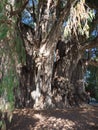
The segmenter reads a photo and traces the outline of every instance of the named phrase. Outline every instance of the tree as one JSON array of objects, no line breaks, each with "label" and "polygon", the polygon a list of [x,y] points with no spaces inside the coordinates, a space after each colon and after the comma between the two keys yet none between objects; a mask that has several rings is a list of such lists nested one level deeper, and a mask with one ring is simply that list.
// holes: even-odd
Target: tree
[{"label": "tree", "polygon": [[[1,20],[1,24],[11,24],[12,31],[9,36],[9,28],[6,32],[6,34],[3,39],[6,37],[12,40],[13,43],[11,44],[10,48],[14,48],[16,53],[15,54],[16,59],[19,58],[19,60],[16,64],[17,59],[14,63],[17,72],[17,66],[20,71],[18,75],[20,84],[17,93],[17,88],[13,89],[15,90],[16,107],[18,105],[23,107],[30,106],[33,102],[34,108],[64,107],[74,105],[78,105],[86,100],[87,96],[85,92],[83,80],[83,75],[84,75],[86,59],[83,59],[84,52],[88,48],[92,48],[97,46],[97,37],[91,41],[88,38],[90,37],[89,33],[89,29],[91,26],[91,22],[96,22],[93,19],[95,15],[94,11],[88,7],[87,3],[83,0],[78,1],[76,0],[71,0],[67,1],[61,0],[38,0],[26,1],[28,0],[12,1],[11,3],[4,1],[4,5],[1,7],[6,9],[7,13],[3,14],[6,18],[6,23]],[[33,99],[32,102],[31,95]],[[97,14],[95,18],[96,20]],[[19,66],[19,62],[21,63]]]}]

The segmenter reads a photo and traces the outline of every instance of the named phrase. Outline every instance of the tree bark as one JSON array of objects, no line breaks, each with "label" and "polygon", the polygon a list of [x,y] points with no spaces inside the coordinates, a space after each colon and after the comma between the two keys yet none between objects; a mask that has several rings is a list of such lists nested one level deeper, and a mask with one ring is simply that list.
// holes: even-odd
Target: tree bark
[{"label": "tree bark", "polygon": [[[34,41],[31,39],[29,40],[26,35],[27,35],[27,28],[26,29],[24,25],[24,30],[22,26],[22,34],[24,42],[24,45],[26,49],[26,56],[27,54],[26,61],[26,65],[22,67],[21,75],[20,80],[21,103],[23,107],[26,107],[32,105],[36,109],[45,109],[50,107],[54,107],[63,108],[71,106],[78,105],[82,102],[86,101],[86,95],[83,82],[81,82],[83,78],[83,74],[82,70],[83,70],[82,62],[80,62],[81,56],[81,52],[79,52],[79,48],[77,43],[73,40],[67,43],[65,43],[60,40],[56,44],[55,42],[55,38],[51,40],[47,39],[45,43],[40,43],[40,46],[38,46],[34,45]],[[32,34],[33,32],[29,29],[28,28],[28,34],[29,32],[30,36],[34,35]],[[50,46],[49,42],[53,42],[53,46]],[[31,96],[33,100],[33,104],[31,98]],[[81,87],[81,92],[80,90]]]},{"label": "tree bark", "polygon": [[[33,91],[31,94],[32,98],[35,100],[35,104],[34,107],[36,108],[40,108],[38,109],[43,108],[41,109],[46,108],[53,107],[51,96],[51,82],[52,76],[53,60],[53,53],[52,51],[50,55],[50,52],[48,56],[43,55],[45,56],[39,56],[37,59],[36,63],[37,69],[35,81],[36,85],[36,91]],[[47,54],[50,50],[49,49],[46,52]],[[36,94],[36,98],[35,96]]]},{"label": "tree bark", "polygon": [[65,42],[59,41],[57,45],[56,51],[57,55],[57,59],[54,64],[53,76],[52,81],[52,91],[53,101],[56,107],[63,108],[65,107],[76,106],[87,100],[87,96],[85,91],[83,79],[84,73],[83,66],[84,68],[84,63],[81,62],[81,54],[78,49],[78,44],[74,42],[68,42],[67,44],[63,43]]},{"label": "tree bark", "polygon": [[[15,101],[16,107],[30,107],[35,103],[32,100],[31,96],[31,92],[33,89],[34,91],[36,87],[35,84],[35,76],[34,78],[36,70],[35,63],[33,56],[32,39],[33,38],[29,37],[33,35],[33,33],[32,29],[25,25],[18,23],[18,25],[17,25],[19,30],[17,31],[21,32],[19,34],[21,37],[23,42],[23,46],[25,49],[26,60],[25,63],[24,62],[23,64],[21,60],[21,65],[19,68],[20,70],[19,81],[19,87],[18,89],[20,90],[17,90],[16,87],[14,91],[16,96],[15,98]],[[28,33],[28,37],[27,35]]]},{"label": "tree bark", "polygon": [[[48,33],[45,33],[48,35],[44,35],[43,29],[41,36],[41,40],[40,40],[38,35],[35,34],[39,30],[39,28],[33,29],[20,23],[19,24],[18,26],[21,32],[21,36],[23,40],[26,53],[26,63],[25,67],[24,64],[22,67],[20,81],[21,101],[22,106],[27,106],[27,101],[29,105],[30,103],[31,98],[32,96],[34,107],[40,109],[40,108],[59,107],[65,107],[71,105],[72,105],[72,100],[75,87],[74,86],[74,82],[70,81],[73,79],[72,76],[74,71],[77,66],[80,59],[81,59],[81,55],[79,52],[79,47],[78,43],[76,43],[74,39],[67,43],[66,44],[60,40],[59,39],[59,38],[61,31],[62,22],[67,19],[67,15],[69,14],[71,5],[77,1],[73,0],[72,3],[69,0],[67,3],[60,13],[60,17],[54,21],[51,28]],[[30,98],[30,94],[31,92],[31,97]]]}]

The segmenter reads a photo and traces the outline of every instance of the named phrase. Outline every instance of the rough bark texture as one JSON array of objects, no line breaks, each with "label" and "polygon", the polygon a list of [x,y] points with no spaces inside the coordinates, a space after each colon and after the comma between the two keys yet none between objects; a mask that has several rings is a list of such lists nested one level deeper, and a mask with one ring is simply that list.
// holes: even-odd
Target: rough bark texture
[{"label": "rough bark texture", "polygon": [[25,64],[21,64],[20,68],[19,66],[20,71],[19,80],[19,86],[18,91],[16,87],[14,91],[16,96],[15,99],[16,99],[15,101],[16,107],[31,107],[34,103],[32,102],[31,95],[31,91],[35,89],[36,88],[35,83],[35,77],[34,77],[36,69],[35,65],[35,61],[33,60],[32,45],[32,40],[30,36],[34,35],[33,34],[32,29],[24,25],[21,24],[17,27],[19,27],[20,34],[23,41],[23,44],[25,48],[26,59],[26,63]]},{"label": "rough bark texture", "polygon": [[[31,103],[31,98],[32,96],[33,102],[33,106],[36,108],[40,108],[59,107],[64,108],[62,107],[70,106],[76,104],[78,104],[75,95],[77,95],[76,88],[75,79],[76,81],[80,80],[78,76],[81,75],[81,72],[77,70],[80,58],[81,60],[81,55],[79,52],[79,46],[75,39],[71,40],[67,43],[62,42],[59,38],[61,31],[61,27],[64,20],[64,19],[67,20],[67,17],[70,11],[71,5],[72,4],[77,1],[74,0],[73,2],[68,1],[65,5],[64,8],[60,9],[60,10],[59,14],[55,12],[55,8],[53,6],[53,13],[58,15],[60,16],[56,20],[56,15],[53,21],[49,23],[49,20],[47,23],[45,18],[47,15],[47,20],[51,19],[51,16],[49,16],[49,12],[45,13],[46,10],[49,11],[49,6],[51,9],[51,1],[49,4],[49,1],[45,3],[45,5],[40,1],[38,6],[39,6],[41,10],[38,10],[38,21],[36,22],[38,27],[35,27],[35,29],[29,27],[20,23],[18,25],[19,28],[21,33],[21,36],[23,40],[26,53],[26,65],[22,65],[20,79],[20,98],[21,106],[25,107],[30,105]],[[74,72],[76,69],[77,73],[75,77],[74,76]],[[53,4],[57,7],[56,11],[58,8],[58,1],[57,5]],[[47,30],[48,26],[50,27],[50,30]],[[42,22],[40,18],[43,16]],[[31,92],[31,96],[30,95]]]},{"label": "rough bark texture", "polygon": [[56,107],[60,107],[62,108],[66,107],[79,105],[82,102],[86,101],[87,97],[84,86],[83,78],[84,74],[83,68],[83,64],[80,59],[81,59],[81,56],[79,52],[78,51],[78,45],[74,43],[70,42],[66,44],[64,42],[60,41],[59,41],[57,45],[56,54],[57,52],[57,59],[54,64],[53,78],[52,85],[53,100]]},{"label": "rough bark texture", "polygon": [[49,57],[43,57],[41,58],[40,56],[41,60],[41,64],[39,63],[39,66],[38,64],[37,62],[38,67],[37,65],[37,70],[35,82],[36,82],[36,91],[33,91],[31,94],[31,95],[33,98],[33,100],[36,95],[37,100],[35,100],[35,104],[34,107],[41,108],[46,108],[51,106],[52,105],[51,96],[51,81],[52,73],[52,69],[51,69],[53,65],[53,61],[51,55],[47,56]]},{"label": "rough bark texture", "polygon": [[82,73],[83,68],[81,60],[81,55],[79,52],[78,45],[75,41],[75,40],[70,41],[67,43],[65,43],[60,40],[58,41],[57,46],[55,42],[55,38],[49,40],[55,43],[51,47],[49,43],[46,43],[50,41],[48,40],[48,41],[43,44],[40,43],[37,47],[37,44],[34,44],[34,39],[31,37],[34,35],[32,30],[24,25],[20,25],[21,32],[23,38],[24,44],[26,51],[26,65],[23,65],[21,69],[20,82],[20,103],[22,107],[32,106],[37,109],[45,109],[51,107],[56,107],[61,108],[78,105],[82,102],[80,101],[86,101],[86,94],[84,88],[83,83],[84,82],[80,83],[82,81],[83,77],[83,71]]}]

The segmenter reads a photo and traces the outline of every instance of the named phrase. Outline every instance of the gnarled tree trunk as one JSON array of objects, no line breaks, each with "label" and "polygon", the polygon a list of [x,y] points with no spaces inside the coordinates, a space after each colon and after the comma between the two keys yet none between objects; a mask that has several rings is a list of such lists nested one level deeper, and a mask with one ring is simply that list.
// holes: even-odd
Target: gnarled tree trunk
[{"label": "gnarled tree trunk", "polygon": [[[49,17],[51,21],[51,15],[49,15],[49,10],[51,13],[51,1],[46,2],[45,5],[41,1],[37,4],[40,8],[40,11],[38,8],[38,13],[36,17],[39,17],[32,22],[36,22],[36,24],[37,24],[35,28],[31,28],[20,23],[19,22],[18,26],[21,32],[21,36],[23,40],[26,53],[26,63],[25,67],[22,66],[20,81],[21,85],[20,84],[21,98],[22,106],[26,106],[26,103],[30,104],[30,92],[33,99],[33,104],[35,108],[64,107],[71,105],[76,104],[76,100],[74,95],[75,91],[74,81],[80,79],[75,76],[74,78],[74,71],[77,70],[78,65],[80,58],[81,60],[81,55],[79,51],[79,45],[75,40],[75,39],[70,40],[68,43],[60,42],[62,41],[58,39],[61,34],[62,23],[65,21],[63,20],[67,21],[68,17],[67,17],[70,11],[71,7],[72,4],[72,6],[77,3],[74,1],[70,3],[70,0],[66,3],[65,1],[64,8],[60,9],[60,13],[58,13],[57,9],[59,9],[59,1],[53,4],[57,7],[56,11],[53,5],[53,16],[55,15],[53,21],[49,23],[49,21]],[[36,10],[32,13],[36,15]],[[41,17],[43,17],[42,21],[41,22]],[[60,16],[58,18],[56,14]],[[71,100],[75,100],[73,104],[73,101]],[[37,22],[35,21],[38,20]],[[46,30],[49,29],[48,31]]]},{"label": "gnarled tree trunk", "polygon": [[[31,96],[33,100],[33,104],[34,108],[43,109],[43,108],[56,107],[62,108],[75,105],[79,105],[80,103],[81,102],[86,100],[86,95],[83,84],[83,83],[78,82],[81,80],[82,81],[84,75],[83,74],[83,65],[81,61],[81,55],[78,48],[78,43],[70,41],[71,42],[65,43],[60,40],[58,41],[57,46],[55,42],[51,47],[50,45],[52,44],[47,44],[47,40],[45,43],[37,43],[40,45],[34,44],[33,33],[31,29],[28,29],[24,26],[22,26],[22,36],[24,41],[24,45],[26,49],[26,65],[22,66],[21,73],[20,81],[21,101],[22,106],[27,107],[25,106],[30,106],[31,102],[32,104]],[[51,42],[51,39],[50,40],[51,43],[53,41],[54,43],[55,38],[53,38]],[[27,34],[28,32],[29,37],[28,39]],[[81,91],[79,90],[81,87]]]},{"label": "gnarled tree trunk", "polygon": [[62,108],[72,106],[76,106],[85,101],[86,101],[87,97],[85,90],[83,81],[84,73],[83,69],[84,65],[81,61],[81,55],[78,49],[78,44],[74,42],[71,42],[65,43],[61,41],[59,41],[57,45],[56,51],[57,53],[57,59],[54,63],[53,77],[52,82],[52,88],[53,100],[56,107]]},{"label": "gnarled tree trunk", "polygon": [[35,104],[34,107],[37,108],[47,108],[51,106],[51,107],[53,106],[51,96],[51,82],[52,76],[53,60],[53,50],[52,52],[49,48],[47,49],[46,47],[45,54],[44,52],[41,56],[40,54],[36,60],[36,63],[37,69],[35,77],[36,89],[36,91],[33,91],[31,94],[32,98],[35,100]]}]

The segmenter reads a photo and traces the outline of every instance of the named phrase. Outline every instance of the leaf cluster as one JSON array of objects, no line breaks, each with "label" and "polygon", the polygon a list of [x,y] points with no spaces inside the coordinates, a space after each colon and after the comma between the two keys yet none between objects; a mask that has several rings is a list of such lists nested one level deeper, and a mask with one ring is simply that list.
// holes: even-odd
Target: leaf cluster
[{"label": "leaf cluster", "polygon": [[74,35],[77,37],[80,35],[85,36],[87,39],[89,36],[89,21],[90,23],[93,19],[95,15],[94,12],[94,10],[92,10],[87,6],[85,4],[85,0],[82,0],[78,2],[73,6],[71,7],[70,16],[69,15],[68,20],[64,30],[64,36],[66,37]]}]

